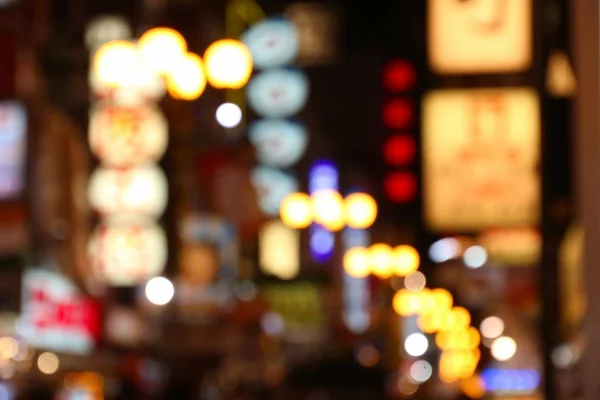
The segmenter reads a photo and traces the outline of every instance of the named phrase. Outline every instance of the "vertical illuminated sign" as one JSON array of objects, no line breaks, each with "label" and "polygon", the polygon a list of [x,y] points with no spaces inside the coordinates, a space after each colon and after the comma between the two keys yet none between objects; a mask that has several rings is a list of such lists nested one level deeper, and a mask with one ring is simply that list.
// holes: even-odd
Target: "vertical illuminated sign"
[{"label": "vertical illuminated sign", "polygon": [[[359,334],[366,332],[370,325],[370,315],[369,311],[370,305],[370,293],[368,277],[362,278],[351,277],[343,268],[342,270],[343,278],[343,306],[342,318],[345,324],[351,332]],[[368,230],[360,229],[345,228],[342,234],[342,241],[343,253],[354,247],[367,247],[370,242],[370,236]]]},{"label": "vertical illuminated sign", "polygon": [[[334,163],[327,160],[321,160],[314,163],[309,170],[309,177],[308,188],[311,195],[320,190],[339,190],[339,173]],[[331,260],[333,256],[335,248],[335,234],[326,229],[321,225],[316,223],[311,225],[309,232],[309,245],[312,259],[318,263],[325,263]]]}]

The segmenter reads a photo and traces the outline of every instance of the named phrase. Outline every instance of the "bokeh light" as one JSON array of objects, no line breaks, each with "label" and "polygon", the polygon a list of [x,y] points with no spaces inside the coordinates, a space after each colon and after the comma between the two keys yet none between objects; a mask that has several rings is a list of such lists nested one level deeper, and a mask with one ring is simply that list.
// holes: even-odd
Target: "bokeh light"
[{"label": "bokeh light", "polygon": [[176,99],[192,101],[198,99],[202,94],[206,87],[206,77],[204,72],[202,59],[197,55],[193,53],[188,53],[177,60],[178,62],[172,66],[172,73],[168,75],[167,82],[167,88],[170,95]]},{"label": "bokeh light", "polygon": [[308,227],[312,223],[313,217],[312,201],[309,195],[302,193],[292,193],[283,200],[280,207],[280,216],[283,223],[290,228],[301,229]]},{"label": "bokeh light", "polygon": [[413,357],[417,357],[421,356],[427,352],[429,345],[428,340],[426,336],[420,333],[413,333],[408,336],[405,340],[404,347],[407,354]]},{"label": "bokeh light", "polygon": [[394,273],[394,260],[392,247],[386,244],[375,244],[369,247],[369,251],[370,265],[373,273],[378,277],[383,279],[391,277]]},{"label": "bokeh light", "polygon": [[493,339],[497,338],[502,335],[504,331],[505,325],[503,321],[499,317],[491,316],[486,318],[482,321],[480,325],[480,329],[482,336],[489,339]]},{"label": "bokeh light", "polygon": [[57,355],[51,352],[44,352],[38,356],[37,365],[40,371],[44,374],[49,375],[54,374],[58,370],[60,362]]},{"label": "bokeh light", "polygon": [[413,292],[403,289],[397,292],[396,292],[392,300],[392,305],[394,310],[398,315],[406,317],[417,313],[420,311],[422,304],[423,292]]},{"label": "bokeh light", "polygon": [[365,193],[354,193],[349,195],[345,198],[346,224],[350,227],[356,229],[365,229],[370,227],[374,222],[377,216],[377,204],[373,197]]},{"label": "bokeh light", "polygon": [[442,311],[435,310],[434,312],[428,313],[421,313],[418,317],[417,321],[419,329],[426,333],[430,334],[435,333],[439,330],[445,320],[448,310],[440,310]]},{"label": "bokeh light", "polygon": [[483,380],[478,376],[474,376],[461,381],[461,390],[463,394],[471,399],[480,399],[485,395],[486,391],[485,385]]},{"label": "bokeh light", "polygon": [[216,115],[216,119],[218,123],[222,126],[226,128],[232,128],[236,126],[241,122],[242,118],[242,112],[239,106],[235,104],[231,103],[224,103],[217,108]]},{"label": "bokeh light", "polygon": [[453,330],[466,329],[470,324],[471,320],[471,316],[469,312],[465,308],[461,307],[454,307],[448,311],[441,327],[440,328],[441,331],[448,331]]},{"label": "bokeh light", "polygon": [[361,347],[358,351],[356,356],[359,363],[364,367],[373,367],[379,362],[380,356],[379,350],[375,347],[371,345],[367,345]]},{"label": "bokeh light", "polygon": [[431,297],[433,298],[434,306],[435,310],[443,311],[450,310],[453,305],[453,298],[451,294],[448,290],[441,288],[436,288],[431,291]]},{"label": "bokeh light", "polygon": [[155,305],[162,306],[168,304],[172,299],[174,295],[175,291],[174,286],[171,281],[164,277],[156,277],[148,281],[145,287],[145,294],[148,300],[151,303]]},{"label": "bokeh light", "polygon": [[210,45],[204,54],[204,58],[208,82],[214,87],[220,89],[241,89],[248,81],[252,72],[252,56],[246,45],[237,40],[231,39],[223,39],[215,42]]},{"label": "bokeh light", "polygon": [[383,121],[387,128],[394,129],[403,129],[409,127],[413,122],[414,115],[413,106],[409,101],[402,99],[392,99],[385,104],[383,110]]},{"label": "bokeh light", "polygon": [[487,262],[488,256],[487,251],[481,246],[471,246],[464,251],[463,257],[463,261],[466,266],[474,269],[482,267]]},{"label": "bokeh light", "polygon": [[416,292],[423,290],[426,285],[426,278],[424,274],[418,271],[416,271],[407,275],[404,279],[404,285],[406,288],[408,290]]},{"label": "bokeh light", "polygon": [[331,231],[340,231],[345,225],[345,209],[344,200],[340,193],[334,190],[319,190],[311,196],[314,215],[314,221],[320,224],[327,229]]},{"label": "bokeh light", "polygon": [[183,36],[174,29],[162,27],[157,27],[146,31],[140,38],[137,45],[143,61],[156,73],[168,76],[178,73],[176,68],[181,60],[187,52],[187,44]]},{"label": "bokeh light", "polygon": [[492,344],[491,349],[491,353],[494,358],[499,361],[507,361],[511,359],[515,354],[517,350],[517,345],[514,339],[506,336],[502,336],[495,340]]},{"label": "bokeh light", "polygon": [[403,166],[411,163],[415,161],[416,153],[416,146],[414,138],[406,134],[400,134],[389,137],[384,143],[383,154],[386,162],[393,166]]},{"label": "bokeh light", "polygon": [[343,265],[346,272],[349,275],[356,278],[362,278],[367,276],[371,272],[370,263],[370,257],[369,250],[364,247],[353,247],[346,251],[343,258]]},{"label": "bokeh light", "polygon": [[445,238],[437,241],[430,246],[429,251],[429,257],[433,262],[440,263],[448,261],[458,256],[461,248],[460,243],[457,239],[451,238]]},{"label": "bokeh light", "polygon": [[407,91],[413,88],[416,82],[416,72],[412,63],[406,60],[393,60],[386,65],[383,72],[383,84],[386,89],[391,92],[398,92]]},{"label": "bokeh light", "polygon": [[0,338],[0,359],[4,359],[6,360],[14,358],[19,352],[19,343],[12,337],[9,336]]},{"label": "bokeh light", "polygon": [[94,55],[93,64],[93,72],[104,86],[116,88],[128,85],[136,75],[138,73],[137,68],[139,65],[139,54],[135,44],[129,41],[121,40],[116,40],[105,43],[101,46]]},{"label": "bokeh light", "polygon": [[407,245],[398,245],[393,250],[393,261],[392,261],[395,274],[401,276],[405,276],[415,271],[419,268],[420,260],[419,254],[415,248],[411,246]]},{"label": "bokeh light", "polygon": [[423,383],[430,379],[432,375],[433,369],[429,362],[423,360],[419,360],[412,364],[410,368],[410,376],[415,382],[419,383]]},{"label": "bokeh light", "polygon": [[389,201],[396,203],[405,203],[414,200],[417,192],[417,182],[414,174],[407,172],[400,171],[398,172],[394,172],[388,175],[384,180],[384,188],[386,196]]}]

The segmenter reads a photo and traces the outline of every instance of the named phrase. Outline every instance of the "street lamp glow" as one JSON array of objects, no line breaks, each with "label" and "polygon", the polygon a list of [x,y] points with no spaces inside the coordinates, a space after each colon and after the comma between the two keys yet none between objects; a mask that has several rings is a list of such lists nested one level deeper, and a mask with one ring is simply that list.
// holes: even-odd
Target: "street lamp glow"
[{"label": "street lamp glow", "polygon": [[217,122],[222,126],[226,128],[232,128],[236,126],[241,122],[242,116],[242,112],[240,108],[236,104],[230,103],[224,103],[217,108],[216,115]]}]

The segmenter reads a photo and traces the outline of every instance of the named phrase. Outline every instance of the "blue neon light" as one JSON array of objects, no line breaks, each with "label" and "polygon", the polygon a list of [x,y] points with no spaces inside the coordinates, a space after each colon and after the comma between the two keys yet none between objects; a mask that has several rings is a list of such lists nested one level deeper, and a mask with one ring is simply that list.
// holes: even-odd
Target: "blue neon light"
[{"label": "blue neon light", "polygon": [[540,375],[536,370],[530,369],[486,369],[480,374],[487,392],[508,392],[512,393],[533,392],[539,387],[541,380]]},{"label": "blue neon light", "polygon": [[333,162],[328,160],[321,160],[314,163],[309,169],[309,180],[308,185],[309,193],[311,194],[319,190],[339,190],[339,173],[337,168]]}]

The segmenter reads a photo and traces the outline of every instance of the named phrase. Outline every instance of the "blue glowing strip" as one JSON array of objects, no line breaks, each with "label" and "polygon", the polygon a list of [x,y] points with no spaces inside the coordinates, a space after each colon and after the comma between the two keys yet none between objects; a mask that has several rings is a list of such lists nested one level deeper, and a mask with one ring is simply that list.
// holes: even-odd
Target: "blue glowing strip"
[{"label": "blue glowing strip", "polygon": [[530,369],[486,369],[481,373],[481,377],[484,383],[485,388],[487,392],[520,393],[529,393],[534,391],[539,387],[541,380],[540,375],[536,370]]},{"label": "blue glowing strip", "polygon": [[[357,278],[349,276],[342,268],[343,278],[343,297],[344,301],[343,320],[346,326],[354,333],[359,334],[366,332],[370,324],[370,291],[368,278]],[[350,248],[360,246],[368,246],[370,241],[370,236],[368,230],[360,230],[349,228],[345,228],[342,234],[342,244],[344,252]]]},{"label": "blue glowing strip", "polygon": [[[314,224],[310,226],[309,235],[309,246],[312,260],[316,262],[322,264],[329,262],[333,258],[335,250],[335,234],[318,224]],[[320,160],[312,164],[309,170],[309,177],[308,181],[309,195],[319,190],[339,190],[339,173],[334,163],[328,160]]]}]

